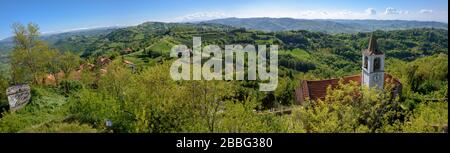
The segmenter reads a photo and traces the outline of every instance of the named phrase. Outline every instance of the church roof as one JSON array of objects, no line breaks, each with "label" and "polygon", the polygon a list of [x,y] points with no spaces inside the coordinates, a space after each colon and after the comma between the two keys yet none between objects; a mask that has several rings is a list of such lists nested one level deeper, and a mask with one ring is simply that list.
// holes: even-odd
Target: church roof
[{"label": "church roof", "polygon": [[[321,99],[325,98],[328,85],[329,86],[333,89],[337,87],[341,78],[334,78],[336,79],[318,80],[304,80],[301,82],[301,86],[295,91],[296,99],[297,104],[301,104],[308,99],[313,100]],[[384,83],[392,83],[394,84],[396,89],[400,89],[401,91],[401,85],[400,81],[389,74],[385,73],[384,78]],[[354,75],[352,76],[346,76],[341,79],[343,79],[343,83],[347,84],[351,81],[355,82],[359,85],[361,85],[361,75]]]},{"label": "church roof", "polygon": [[379,50],[378,49],[377,40],[375,36],[373,36],[373,33],[372,33],[369,39],[369,44],[367,50],[365,52],[366,55],[379,55],[384,53]]}]

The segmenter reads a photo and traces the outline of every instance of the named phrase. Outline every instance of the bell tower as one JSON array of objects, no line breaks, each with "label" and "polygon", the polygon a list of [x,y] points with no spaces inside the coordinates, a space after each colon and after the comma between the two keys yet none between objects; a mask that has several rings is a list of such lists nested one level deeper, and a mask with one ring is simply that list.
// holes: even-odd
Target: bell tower
[{"label": "bell tower", "polygon": [[384,81],[384,63],[385,57],[384,53],[378,50],[376,37],[374,37],[372,33],[369,39],[369,44],[367,49],[363,50],[362,59],[363,63],[362,64],[362,85],[365,85],[371,88],[375,87],[378,89],[383,89]]}]

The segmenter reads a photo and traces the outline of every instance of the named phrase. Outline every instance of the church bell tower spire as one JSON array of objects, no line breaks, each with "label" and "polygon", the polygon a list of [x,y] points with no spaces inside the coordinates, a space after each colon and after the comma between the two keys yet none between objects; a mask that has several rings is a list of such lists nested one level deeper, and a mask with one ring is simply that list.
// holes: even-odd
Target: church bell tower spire
[{"label": "church bell tower spire", "polygon": [[364,50],[363,51],[362,58],[363,62],[362,71],[362,85],[365,85],[371,88],[375,87],[379,89],[383,89],[384,81],[384,63],[385,57],[384,53],[379,50],[378,48],[377,41],[376,37],[372,33],[369,39],[368,48]]}]

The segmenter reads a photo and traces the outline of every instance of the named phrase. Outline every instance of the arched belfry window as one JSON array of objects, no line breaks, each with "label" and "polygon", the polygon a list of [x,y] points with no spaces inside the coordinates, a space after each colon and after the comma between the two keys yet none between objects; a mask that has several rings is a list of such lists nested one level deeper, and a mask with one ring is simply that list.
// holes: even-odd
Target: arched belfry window
[{"label": "arched belfry window", "polygon": [[366,56],[365,55],[363,63],[363,67],[367,69],[368,65],[368,57]]},{"label": "arched belfry window", "polygon": [[380,70],[381,65],[380,61],[381,62],[379,57],[378,57],[374,59],[374,71]]}]

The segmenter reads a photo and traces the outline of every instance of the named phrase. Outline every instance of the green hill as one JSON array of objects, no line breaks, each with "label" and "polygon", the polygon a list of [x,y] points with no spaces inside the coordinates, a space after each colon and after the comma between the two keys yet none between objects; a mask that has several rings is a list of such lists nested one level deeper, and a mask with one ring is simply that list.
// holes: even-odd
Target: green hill
[{"label": "green hill", "polygon": [[331,33],[345,33],[368,32],[375,30],[399,30],[403,29],[424,28],[431,28],[448,29],[448,24],[444,23],[428,21],[416,21],[394,20],[344,20],[322,19],[304,19],[282,18],[226,18],[224,19],[219,19],[202,22],[205,23],[213,23],[245,28],[250,29],[260,30],[267,31],[276,31],[299,30],[305,30],[322,32]]}]

